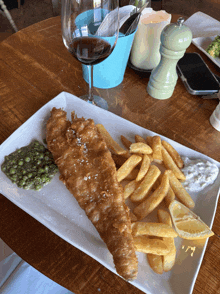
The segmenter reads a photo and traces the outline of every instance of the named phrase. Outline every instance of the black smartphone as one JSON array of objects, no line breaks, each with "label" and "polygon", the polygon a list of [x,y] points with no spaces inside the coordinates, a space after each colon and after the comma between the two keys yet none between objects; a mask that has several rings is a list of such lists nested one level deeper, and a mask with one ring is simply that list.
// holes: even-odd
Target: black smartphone
[{"label": "black smartphone", "polygon": [[178,61],[177,66],[177,72],[184,84],[189,93],[193,95],[208,95],[216,93],[220,90],[220,84],[216,77],[211,71],[202,58],[199,53],[185,53],[183,57]]}]

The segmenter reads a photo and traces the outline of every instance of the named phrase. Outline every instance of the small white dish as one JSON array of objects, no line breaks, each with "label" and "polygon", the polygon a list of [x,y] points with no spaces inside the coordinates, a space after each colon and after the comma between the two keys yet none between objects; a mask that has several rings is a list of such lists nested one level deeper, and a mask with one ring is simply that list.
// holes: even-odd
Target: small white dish
[{"label": "small white dish", "polygon": [[217,36],[210,36],[208,37],[203,37],[193,38],[192,43],[206,55],[219,67],[220,67],[220,59],[219,57],[213,58],[206,50],[208,47],[212,42],[215,38]]}]

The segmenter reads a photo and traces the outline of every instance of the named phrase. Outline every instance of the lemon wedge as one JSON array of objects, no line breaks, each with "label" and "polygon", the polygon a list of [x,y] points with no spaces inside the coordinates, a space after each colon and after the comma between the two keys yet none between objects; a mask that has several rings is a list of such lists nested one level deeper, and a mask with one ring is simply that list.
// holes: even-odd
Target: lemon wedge
[{"label": "lemon wedge", "polygon": [[178,201],[177,200],[173,200],[169,206],[169,209],[175,229],[179,236],[184,239],[194,240],[199,239],[204,239],[214,235],[214,234],[204,222],[194,213],[188,208]]}]

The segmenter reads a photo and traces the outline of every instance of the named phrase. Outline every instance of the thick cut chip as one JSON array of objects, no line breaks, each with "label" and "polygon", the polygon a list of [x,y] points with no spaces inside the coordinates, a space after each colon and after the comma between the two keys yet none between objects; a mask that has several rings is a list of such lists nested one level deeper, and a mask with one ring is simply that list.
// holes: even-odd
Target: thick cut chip
[{"label": "thick cut chip", "polygon": [[166,168],[166,169],[171,170],[172,170],[175,175],[177,178],[177,179],[181,180],[185,180],[186,178],[184,174],[178,167],[170,155],[162,145],[162,151],[163,163]]},{"label": "thick cut chip", "polygon": [[141,142],[146,144],[146,142],[144,138],[139,135],[135,135],[135,141],[136,143]]},{"label": "thick cut chip", "polygon": [[153,160],[158,163],[162,163],[163,159],[162,160],[161,142],[161,138],[158,136],[153,136],[152,138],[151,147],[153,151]]},{"label": "thick cut chip", "polygon": [[136,179],[136,181],[141,181],[144,177],[148,171],[148,170],[150,166],[151,161],[148,155],[146,154],[144,155],[143,156],[143,160],[142,160],[140,169]]},{"label": "thick cut chip", "polygon": [[124,198],[127,199],[135,190],[138,185],[137,181],[135,180],[133,180],[131,181],[125,185],[124,190]]},{"label": "thick cut chip", "polygon": [[169,182],[172,189],[175,195],[178,199],[179,200],[189,208],[193,208],[195,205],[194,201],[179,181],[171,170],[168,170],[167,172],[169,176]]},{"label": "thick cut chip", "polygon": [[151,147],[152,147],[152,138],[154,137],[150,136],[147,136],[146,139],[147,144]]},{"label": "thick cut chip", "polygon": [[138,164],[142,159],[142,157],[137,155],[131,155],[119,169],[118,168],[117,174],[117,178],[119,182],[126,178],[131,172]]},{"label": "thick cut chip", "polygon": [[174,229],[170,226],[168,224],[162,223],[143,222],[136,222],[132,227],[132,232],[134,236],[145,235],[160,237],[177,237],[178,235]]},{"label": "thick cut chip", "polygon": [[146,154],[151,154],[152,152],[152,151],[151,147],[146,144],[147,143],[138,142],[136,143],[132,143],[130,146],[130,151],[131,153]]},{"label": "thick cut chip", "polygon": [[[169,187],[168,191],[164,199],[166,206],[168,207],[171,202],[175,199],[175,194],[172,189],[173,188]],[[153,190],[157,189],[159,186],[161,182],[162,174],[158,177],[158,178],[153,187]],[[169,172],[168,173],[169,175]]]},{"label": "thick cut chip", "polygon": [[139,202],[144,200],[150,191],[155,182],[159,176],[161,172],[158,167],[154,166],[156,165],[151,165],[147,173],[144,178],[141,182],[137,188],[131,196],[131,201],[135,202]]},{"label": "thick cut chip", "polygon": [[175,193],[174,193],[172,188],[170,186],[169,189],[166,196],[165,196],[164,200],[167,207],[169,207],[170,203],[175,199]]},{"label": "thick cut chip", "polygon": [[150,160],[151,163],[153,160],[153,155],[152,154],[148,154],[148,156]]},{"label": "thick cut chip", "polygon": [[123,179],[129,181],[135,180],[139,171],[138,168],[134,168],[126,177],[126,178]]},{"label": "thick cut chip", "polygon": [[169,187],[169,180],[168,175],[166,170],[163,175],[161,183],[159,187],[145,200],[135,208],[133,212],[137,216],[138,220],[142,220],[144,218],[150,213],[162,202],[168,191]]},{"label": "thick cut chip", "polygon": [[116,153],[117,154],[126,154],[127,152],[127,150],[123,149],[111,136],[102,124],[97,124],[96,126],[98,130],[103,137],[108,147],[111,151]]},{"label": "thick cut chip", "polygon": [[167,151],[173,159],[177,166],[181,169],[183,168],[184,164],[184,163],[179,153],[175,150],[173,146],[166,141],[162,141],[162,144],[163,146]]},{"label": "thick cut chip", "polygon": [[[174,239],[175,238],[169,237],[168,236],[163,238],[164,241],[170,250],[170,251],[167,255],[163,256],[163,268],[165,272],[170,271],[173,266],[174,266],[176,257],[176,249]],[[157,212],[158,220],[162,223],[170,226],[171,228],[172,226],[172,222],[170,214],[167,211],[160,209]]]},{"label": "thick cut chip", "polygon": [[134,237],[134,241],[136,249],[136,251],[146,253],[150,253],[158,255],[165,255],[169,253],[169,249],[163,240],[161,240],[157,238],[150,238],[146,236],[136,236],[138,237]]},{"label": "thick cut chip", "polygon": [[133,143],[125,137],[126,136],[121,135],[121,141],[124,146],[128,149],[129,149],[131,144]]},{"label": "thick cut chip", "polygon": [[163,274],[163,256],[149,253],[147,255],[147,259],[150,266],[153,271],[158,274]]}]

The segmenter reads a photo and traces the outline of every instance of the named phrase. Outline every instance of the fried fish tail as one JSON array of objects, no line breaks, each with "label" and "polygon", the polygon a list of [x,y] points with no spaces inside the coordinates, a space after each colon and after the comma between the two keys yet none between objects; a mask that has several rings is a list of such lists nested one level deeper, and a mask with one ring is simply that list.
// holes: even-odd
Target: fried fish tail
[{"label": "fried fish tail", "polygon": [[135,251],[135,247],[132,235],[129,211],[124,202],[123,190],[116,177],[116,170],[114,162],[104,140],[91,119],[77,118],[72,113],[72,124],[67,119],[64,110],[52,108],[51,116],[47,124],[47,140],[48,148],[52,153],[61,175],[60,178],[69,190],[74,196],[83,210],[96,228],[112,255],[117,273],[127,280],[132,280],[136,278],[137,274],[137,267],[138,263]]},{"label": "fried fish tail", "polygon": [[[131,234],[131,230],[130,225],[126,225],[126,221],[130,218],[130,214],[129,210],[126,205],[124,208],[126,214],[125,219],[121,221],[121,223],[116,222],[112,221],[112,227],[107,231],[107,235],[103,234],[102,238],[107,245],[108,249],[112,253],[115,266],[118,273],[120,275],[127,280],[132,280],[136,278],[137,274],[137,257],[136,257],[133,238]],[[117,219],[117,216],[115,216],[114,207],[111,212],[112,214],[112,220]],[[124,209],[120,214],[123,215],[124,213]],[[110,234],[109,232],[113,232]]]}]

